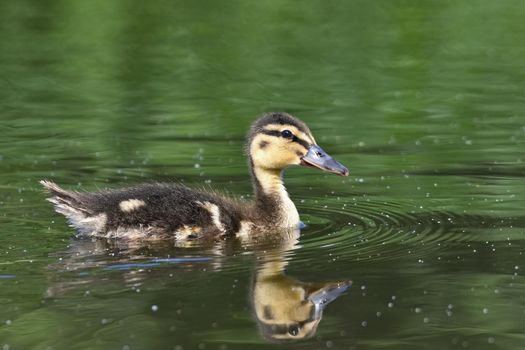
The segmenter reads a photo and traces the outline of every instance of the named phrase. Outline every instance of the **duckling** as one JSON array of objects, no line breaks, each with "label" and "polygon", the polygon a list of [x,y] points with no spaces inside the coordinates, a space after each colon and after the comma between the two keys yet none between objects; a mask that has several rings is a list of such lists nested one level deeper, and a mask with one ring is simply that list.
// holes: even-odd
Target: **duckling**
[{"label": "duckling", "polygon": [[299,215],[284,186],[282,177],[284,169],[292,165],[300,165],[316,168],[343,176],[348,176],[348,169],[332,158],[317,145],[309,129],[304,122],[284,112],[272,112],[263,115],[253,123],[247,137],[247,153],[254,191],[254,200],[250,203],[244,203],[212,193],[194,190],[179,184],[165,183],[150,183],[128,188],[95,192],[90,193],[64,190],[51,181],[43,180],[39,181],[52,196],[47,200],[54,204],[55,210],[66,217],[79,236],[110,238],[145,239],[161,239],[165,238],[186,239],[205,237],[248,237],[252,232],[286,228],[295,228],[301,225]]},{"label": "duckling", "polygon": [[254,314],[261,335],[267,339],[280,342],[306,339],[312,337],[316,332],[326,305],[335,300],[351,286],[352,281],[346,280],[334,282],[306,283],[285,275],[284,271],[287,264],[283,254],[277,254],[273,251],[269,251],[262,258],[262,263],[256,271],[250,298],[253,306]]}]

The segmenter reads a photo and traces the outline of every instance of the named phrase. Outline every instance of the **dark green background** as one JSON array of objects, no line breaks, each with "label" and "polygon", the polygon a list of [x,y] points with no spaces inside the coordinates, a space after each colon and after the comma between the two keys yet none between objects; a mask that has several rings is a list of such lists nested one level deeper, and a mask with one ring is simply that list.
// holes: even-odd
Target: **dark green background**
[{"label": "dark green background", "polygon": [[[354,286],[327,308],[316,338],[284,347],[302,349],[521,349],[525,343],[524,217],[525,65],[525,5],[524,1],[140,1],[19,1],[0,1],[0,345],[13,349],[172,349],[178,345],[186,349],[275,349],[258,335],[249,304],[250,281],[257,248],[235,248],[227,254],[201,248],[149,247],[132,256],[115,247],[73,239],[64,219],[52,211],[37,183],[40,178],[52,179],[68,188],[90,190],[106,187],[119,187],[144,181],[181,181],[199,187],[213,187],[237,197],[250,195],[251,188],[243,154],[244,134],[250,123],[264,111],[285,110],[306,121],[322,147],[351,169],[351,177],[344,179],[305,169],[291,169],[286,176],[289,191],[308,225],[297,248],[288,254],[288,274],[301,280],[318,281],[352,278]],[[148,264],[152,257],[211,257],[209,261],[114,270],[106,268],[130,260]],[[159,305],[159,312],[153,313],[150,305]]]}]

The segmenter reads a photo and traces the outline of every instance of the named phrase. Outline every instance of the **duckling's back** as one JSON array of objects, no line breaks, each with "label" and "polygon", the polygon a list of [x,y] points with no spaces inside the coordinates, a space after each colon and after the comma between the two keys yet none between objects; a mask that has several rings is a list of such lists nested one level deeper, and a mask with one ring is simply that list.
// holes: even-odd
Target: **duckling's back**
[{"label": "duckling's back", "polygon": [[233,234],[239,230],[243,217],[239,206],[233,202],[213,194],[192,190],[182,185],[176,184],[146,184],[135,187],[118,190],[89,193],[66,191],[52,182],[46,181],[40,182],[52,195],[48,200],[54,204],[56,211],[66,216],[70,224],[83,236],[96,236],[110,238],[149,239],[172,237],[182,239],[206,236],[221,236]]}]

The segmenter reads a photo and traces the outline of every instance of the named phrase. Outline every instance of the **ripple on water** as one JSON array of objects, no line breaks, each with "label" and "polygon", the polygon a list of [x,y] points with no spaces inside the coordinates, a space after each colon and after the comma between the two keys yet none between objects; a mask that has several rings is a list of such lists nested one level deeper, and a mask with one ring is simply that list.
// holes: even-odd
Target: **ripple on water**
[{"label": "ripple on water", "polygon": [[[281,259],[298,261],[310,261],[318,259],[321,252],[329,252],[332,258],[359,261],[391,261],[413,254],[414,259],[423,259],[453,244],[477,240],[478,227],[509,227],[510,223],[523,226],[524,220],[495,218],[441,211],[414,211],[413,205],[407,204],[367,200],[355,201],[348,205],[319,198],[309,198],[298,205],[307,226],[303,231],[298,244],[293,243],[284,249]],[[121,242],[109,242],[72,239],[68,248],[64,251],[54,254],[60,261],[51,268],[61,271],[74,271],[94,269],[114,270],[159,269],[171,265],[179,269],[202,269],[220,271],[231,274],[246,272],[252,265],[242,264],[234,257],[259,256],[275,248],[275,242],[267,241],[246,243],[233,240],[222,241],[218,244],[196,241],[180,244],[171,241],[151,242],[134,245]]]},{"label": "ripple on water", "polygon": [[316,199],[306,200],[306,204],[298,209],[304,214],[308,226],[303,232],[301,243],[305,248],[299,252],[301,259],[309,259],[319,252],[319,248],[327,248],[333,256],[354,258],[358,260],[376,261],[396,259],[413,252],[409,250],[417,246],[417,257],[421,259],[451,244],[470,241],[475,239],[475,229],[481,226],[488,228],[501,227],[510,227],[512,219],[490,218],[478,215],[459,214],[445,211],[413,211],[411,207],[396,203],[388,203],[368,200],[355,202],[351,205],[343,205],[339,203],[325,204],[326,200]]}]

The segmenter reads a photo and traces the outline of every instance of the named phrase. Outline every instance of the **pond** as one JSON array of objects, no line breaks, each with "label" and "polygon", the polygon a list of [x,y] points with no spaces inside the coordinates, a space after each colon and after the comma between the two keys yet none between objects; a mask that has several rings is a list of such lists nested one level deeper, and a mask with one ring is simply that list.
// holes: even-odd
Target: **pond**
[{"label": "pond", "polygon": [[[303,3],[288,1],[107,1],[23,0],[0,2],[0,344],[3,350],[34,349],[337,349],[519,349],[525,344],[525,214],[525,69],[525,3],[518,1],[314,1]],[[37,181],[48,178],[69,189],[84,191],[128,186],[144,182],[178,182],[250,200],[253,192],[243,149],[248,126],[265,111],[286,111],[306,121],[320,146],[350,169],[350,177],[339,177],[312,169],[294,167],[287,170],[284,181],[305,225],[298,240],[246,244],[234,240],[215,243],[129,242],[77,239],[63,217],[55,212]],[[310,303],[297,302],[297,293],[307,293]]]}]

